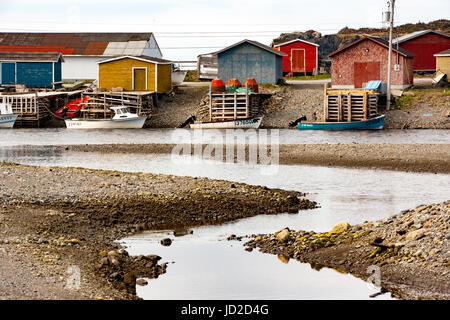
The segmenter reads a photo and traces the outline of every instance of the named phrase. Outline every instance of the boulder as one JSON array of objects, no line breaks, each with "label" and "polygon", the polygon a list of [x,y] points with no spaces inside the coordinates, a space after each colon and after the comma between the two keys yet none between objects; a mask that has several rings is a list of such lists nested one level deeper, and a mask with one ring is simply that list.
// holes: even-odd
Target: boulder
[{"label": "boulder", "polygon": [[332,228],[331,232],[334,233],[341,233],[349,229],[352,226],[348,223],[346,222],[342,222],[337,224]]},{"label": "boulder", "polygon": [[290,232],[289,228],[286,228],[281,230],[276,233],[276,237],[278,241],[284,243],[288,241],[290,236]]},{"label": "boulder", "polygon": [[164,246],[170,246],[172,242],[173,241],[169,238],[166,238],[161,240],[161,244]]},{"label": "boulder", "polygon": [[413,231],[412,231],[406,234],[405,239],[408,240],[417,240],[425,236],[425,232],[421,229]]}]

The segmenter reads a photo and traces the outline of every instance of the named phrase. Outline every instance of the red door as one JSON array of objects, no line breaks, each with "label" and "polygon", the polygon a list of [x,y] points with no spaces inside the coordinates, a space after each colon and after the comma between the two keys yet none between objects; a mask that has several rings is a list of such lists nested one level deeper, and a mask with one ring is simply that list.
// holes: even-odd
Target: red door
[{"label": "red door", "polygon": [[371,80],[380,80],[380,62],[354,62],[354,84],[355,88],[362,88],[362,84],[367,82]]},{"label": "red door", "polygon": [[292,49],[291,54],[291,72],[305,72],[305,50],[301,49]]}]

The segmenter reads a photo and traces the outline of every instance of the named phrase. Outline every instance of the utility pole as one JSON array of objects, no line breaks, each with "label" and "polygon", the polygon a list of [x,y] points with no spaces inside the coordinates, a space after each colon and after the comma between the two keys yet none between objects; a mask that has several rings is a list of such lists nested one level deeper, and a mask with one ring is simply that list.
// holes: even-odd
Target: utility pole
[{"label": "utility pole", "polygon": [[395,0],[390,0],[390,21],[389,42],[388,64],[387,87],[387,93],[386,110],[390,110],[391,86],[391,79],[392,59],[392,45],[393,31],[394,11],[394,6]]}]

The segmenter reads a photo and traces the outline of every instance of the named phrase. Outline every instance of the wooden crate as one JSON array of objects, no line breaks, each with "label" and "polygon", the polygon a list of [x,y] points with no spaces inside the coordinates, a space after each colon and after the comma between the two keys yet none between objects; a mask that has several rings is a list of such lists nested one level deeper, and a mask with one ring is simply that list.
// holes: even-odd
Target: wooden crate
[{"label": "wooden crate", "polygon": [[365,91],[361,90],[355,91],[345,90],[339,91],[335,90],[331,90],[325,92],[324,99],[324,116],[325,122],[344,122],[359,121],[372,118],[376,116],[378,112],[377,108],[378,102],[378,94],[372,91]]}]

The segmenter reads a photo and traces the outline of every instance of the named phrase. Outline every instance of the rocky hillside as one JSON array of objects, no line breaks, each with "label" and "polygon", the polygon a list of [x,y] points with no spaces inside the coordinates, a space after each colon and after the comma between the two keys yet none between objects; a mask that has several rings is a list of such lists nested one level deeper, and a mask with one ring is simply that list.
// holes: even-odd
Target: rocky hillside
[{"label": "rocky hillside", "polygon": [[[372,35],[386,38],[388,37],[388,33],[387,29],[377,28],[367,28],[353,29],[345,27],[336,34],[322,36],[322,34],[316,31],[312,30],[304,32],[283,33],[275,40],[292,40],[297,38],[316,43],[320,45],[319,50],[320,55],[325,56],[366,35]],[[450,34],[450,20],[442,19],[426,23],[406,24],[398,26],[394,28],[394,36],[401,36],[412,32],[429,29],[434,30],[448,34]]]}]

